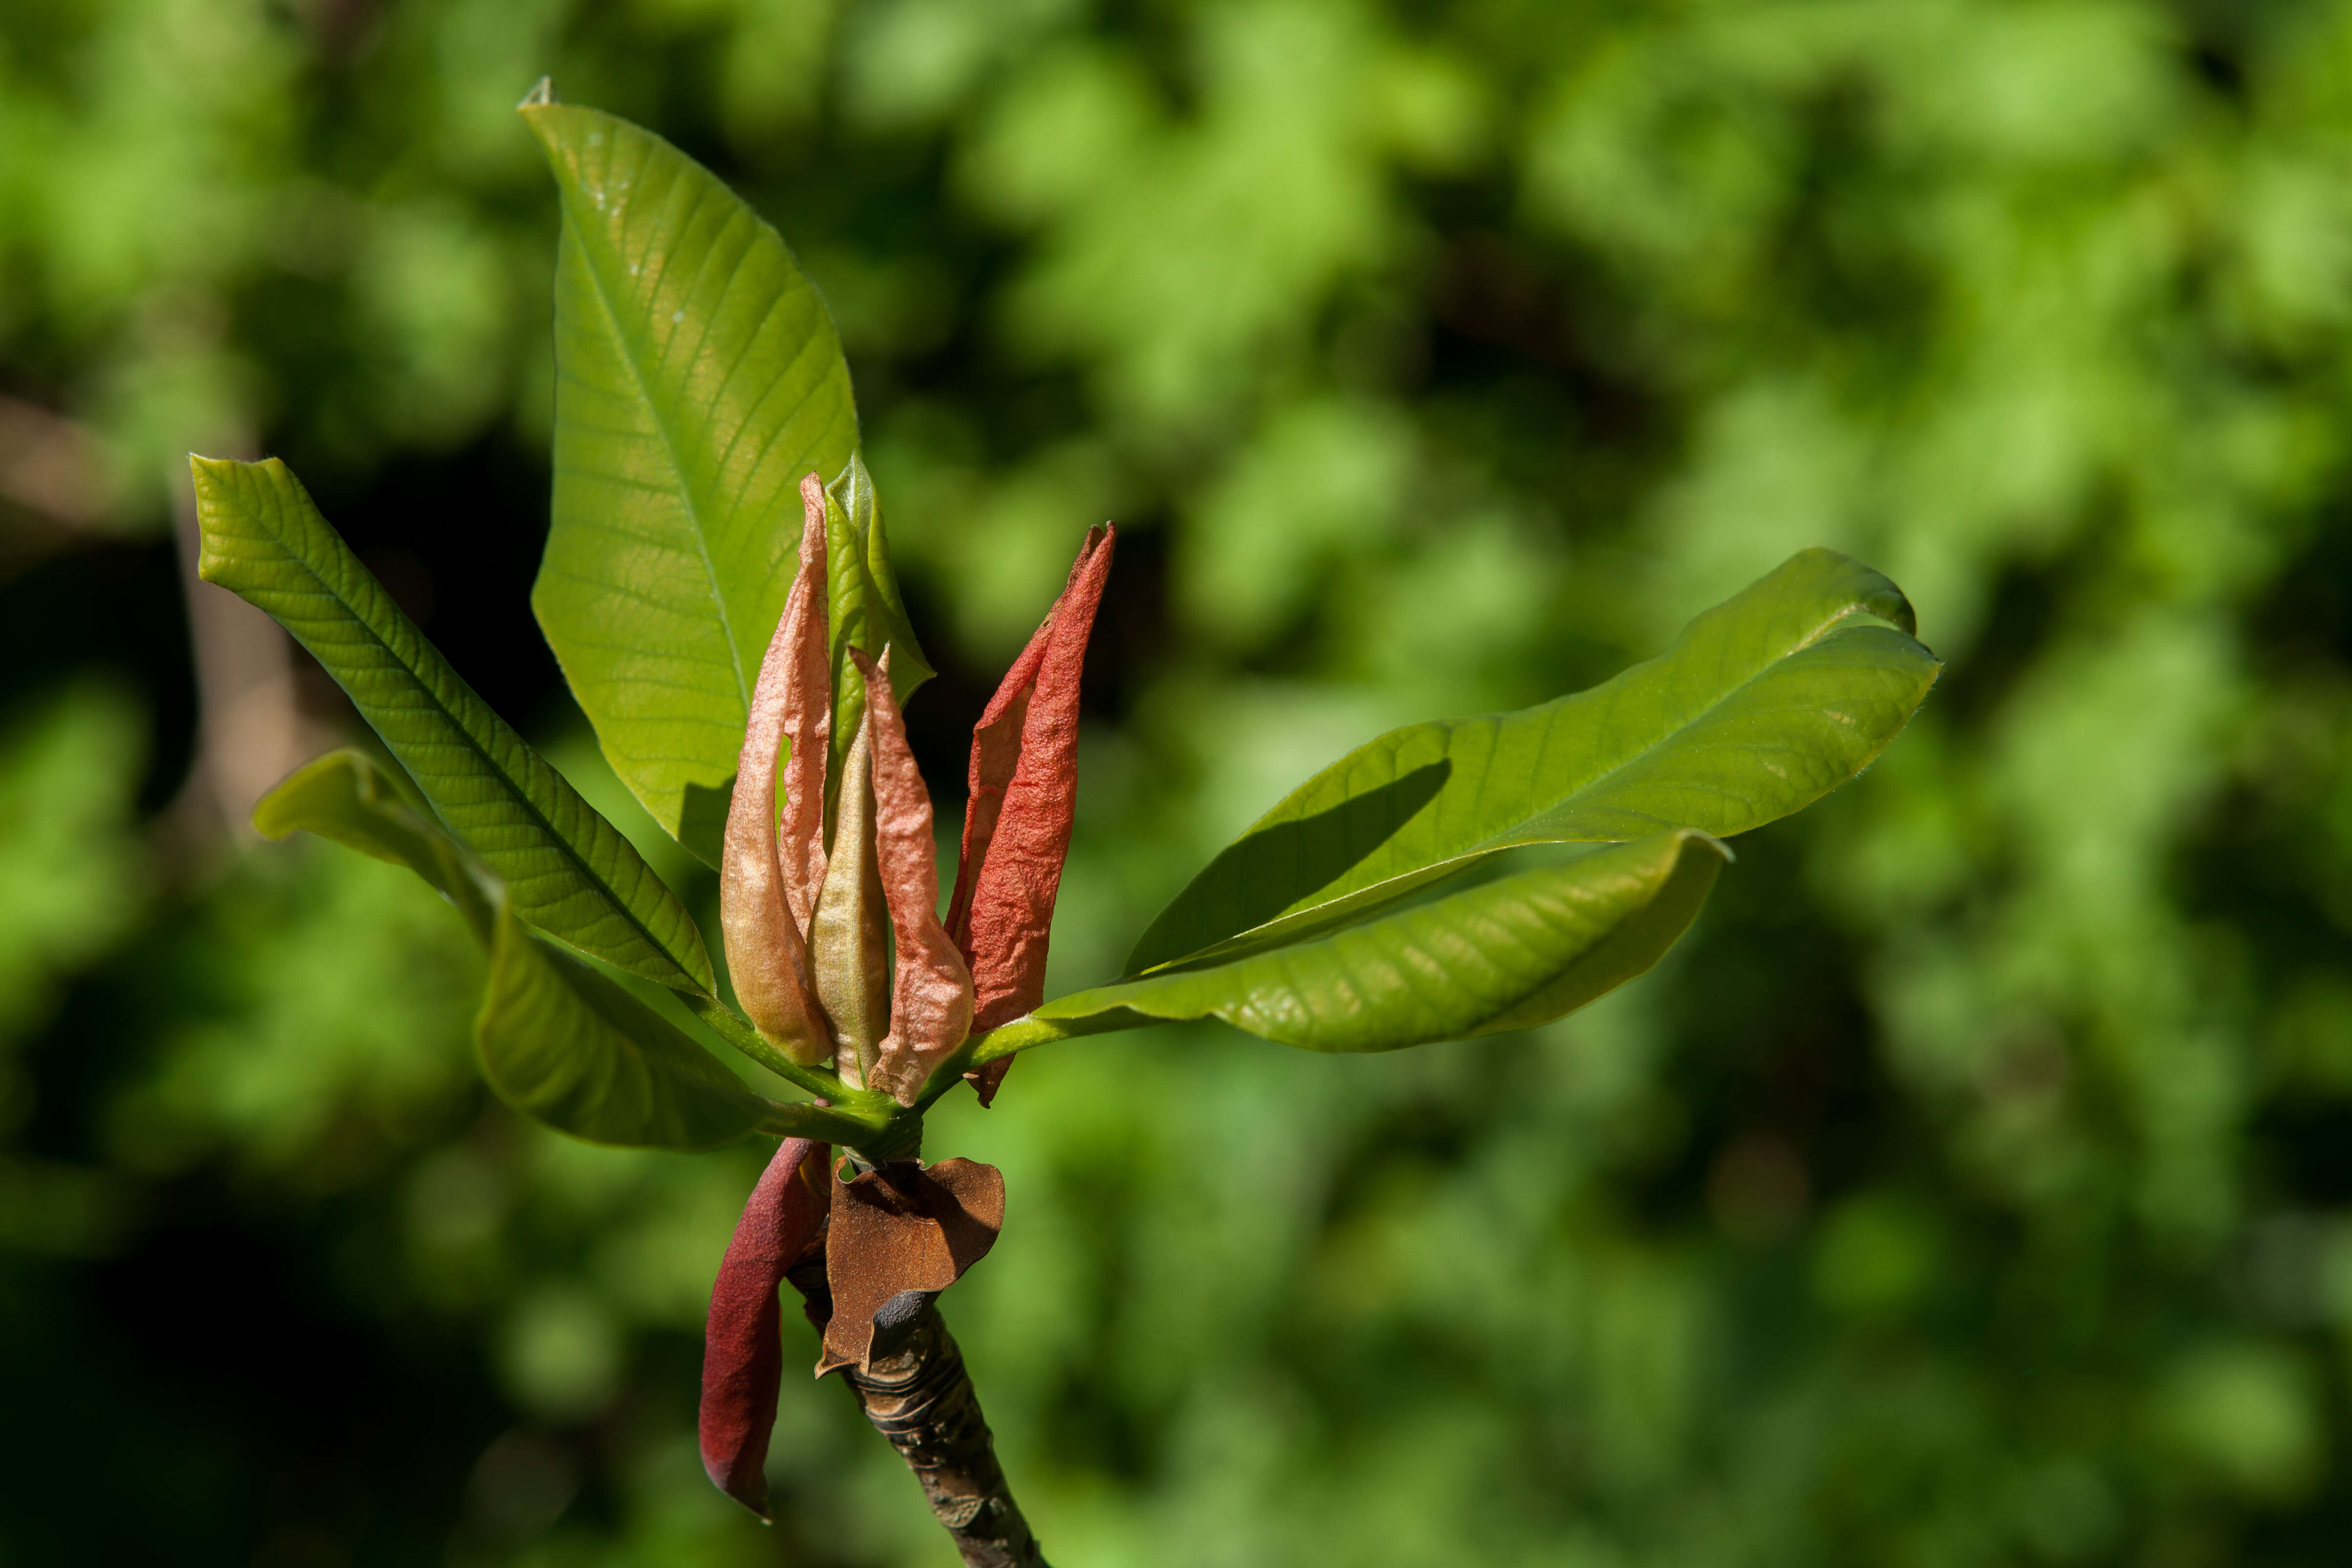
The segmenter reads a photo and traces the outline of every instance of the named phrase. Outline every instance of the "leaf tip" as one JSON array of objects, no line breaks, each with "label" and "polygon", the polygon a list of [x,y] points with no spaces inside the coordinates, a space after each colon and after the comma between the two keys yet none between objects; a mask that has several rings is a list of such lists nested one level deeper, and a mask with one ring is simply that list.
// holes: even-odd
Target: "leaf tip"
[{"label": "leaf tip", "polygon": [[1678,831],[1676,847],[1678,852],[1687,849],[1695,841],[1716,852],[1725,864],[1733,863],[1737,859],[1736,852],[1724,839],[1704,830],[1686,827]]},{"label": "leaf tip", "polygon": [[542,74],[517,104],[518,110],[522,111],[551,105],[555,102],[551,75]]},{"label": "leaf tip", "polygon": [[234,459],[205,456],[193,452],[188,455],[191,477],[200,501],[217,492],[223,484],[240,465]]}]

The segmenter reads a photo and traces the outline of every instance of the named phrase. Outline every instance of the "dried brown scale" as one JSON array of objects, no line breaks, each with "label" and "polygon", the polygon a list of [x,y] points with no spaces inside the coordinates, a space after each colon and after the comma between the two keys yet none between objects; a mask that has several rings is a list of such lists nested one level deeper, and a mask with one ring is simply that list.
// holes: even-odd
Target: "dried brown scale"
[{"label": "dried brown scale", "polygon": [[845,1367],[868,1367],[874,1356],[889,1354],[895,1332],[990,1251],[1002,1228],[1005,1197],[1001,1173],[990,1166],[952,1158],[927,1168],[911,1160],[887,1163],[830,1188],[830,1212],[825,1229],[826,1270],[835,1312],[826,1328],[819,1376]]},{"label": "dried brown scale", "polygon": [[[846,1367],[843,1376],[870,1423],[890,1442],[916,1476],[939,1522],[952,1535],[966,1568],[1048,1568],[1042,1550],[1009,1488],[959,1346],[933,1304],[925,1306],[887,1355],[877,1355],[867,1372]],[[807,1314],[814,1323],[830,1320],[833,1307],[822,1256],[805,1259],[786,1276],[805,1299]]]}]

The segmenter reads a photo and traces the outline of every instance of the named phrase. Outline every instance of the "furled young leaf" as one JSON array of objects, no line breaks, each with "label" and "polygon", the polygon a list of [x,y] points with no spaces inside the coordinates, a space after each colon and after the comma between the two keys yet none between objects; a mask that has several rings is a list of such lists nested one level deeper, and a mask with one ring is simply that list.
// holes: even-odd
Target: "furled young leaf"
[{"label": "furled young leaf", "polygon": [[871,1073],[889,1025],[890,985],[888,960],[889,920],[875,843],[871,737],[863,724],[841,770],[839,823],[811,922],[807,944],[814,986],[836,1042],[835,1071],[851,1082],[874,1089]]},{"label": "furled young leaf", "polygon": [[1128,961],[1130,975],[1188,957],[1255,949],[1393,899],[1486,855],[1531,843],[1628,841],[1682,825],[1728,837],[1807,806],[1864,768],[1903,727],[1937,675],[1937,660],[1913,638],[1913,611],[1895,586],[1875,571],[1832,550],[1804,551],[1732,599],[1694,619],[1664,653],[1590,690],[1512,714],[1409,726],[1359,748],[1294,791],[1199,875],[1148,929]]},{"label": "furled young leaf", "polygon": [[[1181,966],[1055,999],[1006,1033],[1010,1050],[1063,1036],[1210,1016],[1277,1042],[1324,1051],[1375,1051],[1533,1026],[1573,1010],[1652,967],[1693,920],[1728,854],[1717,839],[1685,828],[1603,848],[1380,910],[1332,929],[1238,958]],[[983,1063],[999,1053],[983,1046],[974,1059]]]},{"label": "furled young leaf", "polygon": [[693,1040],[604,977],[538,942],[513,918],[500,881],[439,827],[402,801],[391,780],[363,753],[347,749],[328,754],[299,769],[264,798],[255,811],[256,827],[273,839],[304,829],[387,861],[408,865],[455,902],[492,956],[489,991],[477,1021],[478,1047],[486,1075],[504,1098],[556,1129],[593,1142],[667,1148],[703,1149],[756,1130],[807,1132],[821,1136],[864,1136],[861,1129],[819,1107],[779,1104],[754,1094]]},{"label": "furled young leaf", "polygon": [[871,479],[859,457],[853,455],[844,472],[823,491],[827,547],[828,629],[834,696],[832,728],[834,774],[836,778],[865,712],[865,680],[850,655],[853,650],[877,658],[886,646],[893,651],[892,690],[902,704],[933,672],[921,653],[900,596]]},{"label": "furled young leaf", "polygon": [[713,972],[700,934],[684,907],[626,841],[458,676],[325,521],[299,481],[276,458],[257,464],[194,458],[193,466],[202,537],[201,576],[231,589],[276,617],[335,677],[449,827],[503,880],[520,919],[592,956],[664,985],[710,991]]},{"label": "furled young leaf", "polygon": [[563,217],[555,282],[557,374],[552,525],[532,605],[614,768],[663,827],[714,865],[750,694],[789,586],[801,477],[840,474],[858,443],[848,374],[828,313],[776,232],[719,180],[660,138],[612,116],[576,107],[532,101],[521,110],[544,150],[561,191]]}]

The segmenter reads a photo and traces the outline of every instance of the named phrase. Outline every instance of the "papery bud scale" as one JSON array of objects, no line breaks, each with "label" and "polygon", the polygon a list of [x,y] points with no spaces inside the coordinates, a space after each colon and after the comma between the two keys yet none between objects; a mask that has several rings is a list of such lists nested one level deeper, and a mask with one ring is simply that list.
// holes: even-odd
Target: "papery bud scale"
[{"label": "papery bud scale", "polygon": [[878,664],[852,653],[867,689],[866,726],[871,744],[877,861],[895,938],[895,967],[890,1008],[890,1030],[866,1083],[910,1105],[933,1068],[963,1043],[973,1017],[973,988],[966,963],[938,918],[939,884],[931,802],[908,744],[903,721],[888,679],[887,649]]},{"label": "papery bud scale", "polygon": [[[967,958],[976,995],[974,1029],[991,1030],[1031,1011],[1042,1002],[1051,919],[1074,819],[1079,686],[1085,653],[1112,558],[1116,530],[1107,526],[1090,529],[1062,594],[1005,678],[975,728],[961,856],[948,929]],[[989,1102],[1012,1060],[1005,1057],[973,1074],[983,1103]]]}]

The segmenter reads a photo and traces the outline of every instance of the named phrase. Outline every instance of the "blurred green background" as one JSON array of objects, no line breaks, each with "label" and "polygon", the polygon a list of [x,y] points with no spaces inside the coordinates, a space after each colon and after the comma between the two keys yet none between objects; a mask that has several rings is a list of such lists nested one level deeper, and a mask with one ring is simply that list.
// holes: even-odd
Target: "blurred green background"
[{"label": "blurred green background", "polygon": [[318,676],[212,590],[190,597],[176,537],[189,449],[282,455],[469,678],[603,801],[614,798],[525,603],[545,522],[553,191],[510,107],[533,80],[652,125],[733,180],[791,239],[841,323],[909,598],[942,676],[908,716],[950,820],[969,725],[1092,521],[1122,520],[1119,570],[1089,669],[1082,817],[1055,938],[1055,990],[1096,980],[1204,858],[1310,769],[1395,722],[1535,702],[1655,651],[1683,619],[1811,542],[1860,554],[1908,589],[1947,676],[1878,768],[1805,816],[1748,837],[1696,932],[1653,977],[1534,1034],[1354,1061],[1174,1028],[1025,1057],[992,1113],[951,1101],[928,1146],[1002,1165],[1012,1192],[1004,1244],[948,1301],[1019,1491],[1058,1563],[1111,1565],[2321,1564],[2352,1535],[2352,2],[1135,0],[7,0],[0,44],[0,1563],[940,1565],[951,1555],[905,1473],[837,1389],[788,1383],[775,1449],[781,1521],[763,1531],[702,1480],[691,1435],[704,1294],[761,1150],[690,1159],[567,1145],[498,1107],[468,1066],[477,960],[449,914],[404,873],[316,843],[257,846],[237,824],[257,790],[352,723]]}]

